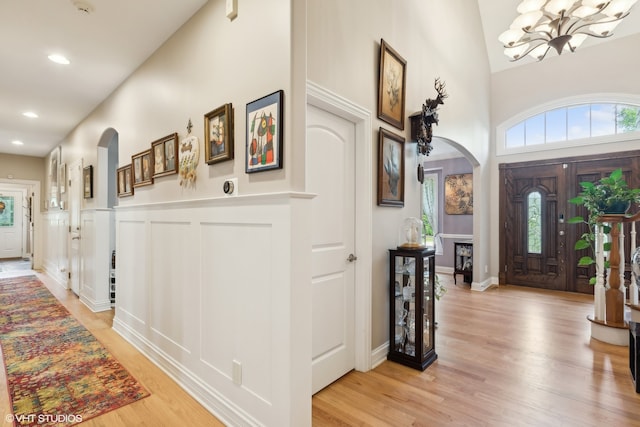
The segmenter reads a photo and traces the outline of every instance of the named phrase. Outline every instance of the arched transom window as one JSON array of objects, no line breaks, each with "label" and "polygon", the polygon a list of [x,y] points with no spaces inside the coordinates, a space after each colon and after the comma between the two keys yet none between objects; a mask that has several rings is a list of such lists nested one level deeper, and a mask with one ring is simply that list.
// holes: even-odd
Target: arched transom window
[{"label": "arched transom window", "polygon": [[616,103],[580,103],[547,110],[527,118],[512,125],[500,126],[498,130],[498,153],[516,152],[523,150],[536,150],[553,148],[559,146],[572,145],[571,141],[582,141],[591,139],[595,141],[626,139],[627,134],[640,131],[640,105]]}]

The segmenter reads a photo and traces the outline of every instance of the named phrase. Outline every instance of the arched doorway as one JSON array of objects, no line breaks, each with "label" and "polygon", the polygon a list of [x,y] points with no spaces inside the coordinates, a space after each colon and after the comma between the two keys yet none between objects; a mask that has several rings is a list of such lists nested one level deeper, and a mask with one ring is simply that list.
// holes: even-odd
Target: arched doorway
[{"label": "arched doorway", "polygon": [[[445,208],[447,195],[447,182],[464,182],[469,190],[480,188],[480,163],[468,149],[457,142],[443,137],[433,137],[432,144],[436,147],[430,156],[424,158],[423,165],[425,178],[422,194],[422,204],[423,222],[432,229],[436,251],[436,263],[439,272],[453,275],[456,270],[456,244],[461,242],[470,243],[475,247],[479,247],[478,238],[474,231],[473,198],[463,202],[467,205],[465,209],[451,210]],[[473,274],[467,276],[477,281],[481,278],[479,263],[474,262],[472,268]],[[473,289],[482,289],[483,285],[474,284],[470,281]]]}]

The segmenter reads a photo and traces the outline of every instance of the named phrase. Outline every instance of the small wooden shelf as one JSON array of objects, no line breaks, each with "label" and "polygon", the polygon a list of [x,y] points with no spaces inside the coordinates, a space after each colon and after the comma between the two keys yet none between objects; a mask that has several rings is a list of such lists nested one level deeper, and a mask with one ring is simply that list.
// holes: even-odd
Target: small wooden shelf
[{"label": "small wooden shelf", "polygon": [[470,241],[459,241],[454,243],[454,284],[457,284],[456,275],[462,274],[464,282],[471,284],[473,280],[473,243]]}]

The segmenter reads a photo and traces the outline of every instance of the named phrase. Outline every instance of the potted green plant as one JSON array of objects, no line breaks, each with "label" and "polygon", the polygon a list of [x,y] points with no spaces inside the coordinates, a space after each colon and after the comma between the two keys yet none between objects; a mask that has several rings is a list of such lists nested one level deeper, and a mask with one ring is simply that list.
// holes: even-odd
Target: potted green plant
[{"label": "potted green plant", "polygon": [[[570,203],[584,206],[588,213],[588,217],[577,216],[569,219],[568,223],[572,224],[583,223],[587,225],[588,229],[575,244],[574,250],[590,249],[592,255],[580,257],[578,266],[587,266],[595,264],[595,230],[597,218],[601,215],[608,214],[625,214],[632,203],[640,203],[640,189],[630,188],[624,178],[621,167],[613,171],[609,176],[602,178],[597,182],[580,182],[582,192],[577,196],[569,200]],[[604,225],[602,230],[606,235],[610,232],[610,226]],[[610,250],[610,243],[604,243],[604,251]],[[596,277],[590,278],[590,284],[595,284]],[[607,261],[604,268],[608,268]]]}]

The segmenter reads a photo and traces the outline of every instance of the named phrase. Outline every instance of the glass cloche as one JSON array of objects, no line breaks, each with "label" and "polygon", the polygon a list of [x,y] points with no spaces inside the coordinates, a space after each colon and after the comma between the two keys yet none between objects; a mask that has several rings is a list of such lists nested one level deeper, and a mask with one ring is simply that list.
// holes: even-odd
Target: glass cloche
[{"label": "glass cloche", "polygon": [[420,219],[413,217],[409,217],[404,220],[399,230],[398,243],[398,247],[404,249],[418,249],[425,248],[424,231],[423,223]]}]

